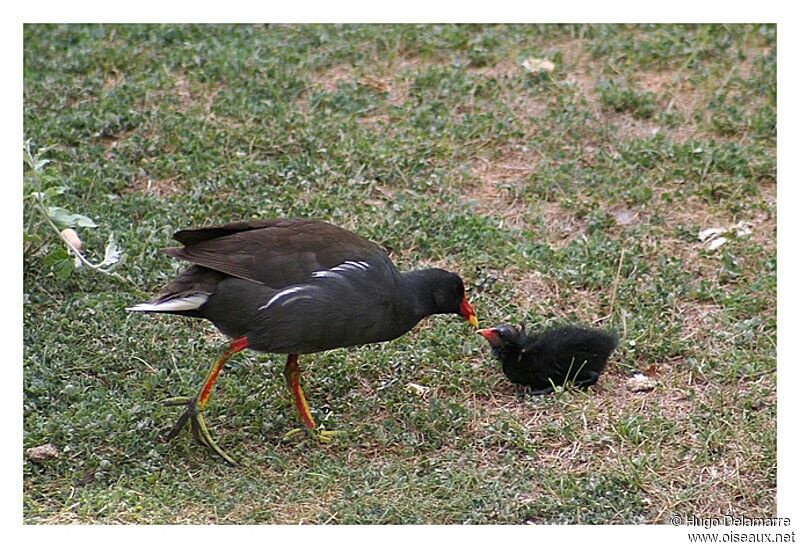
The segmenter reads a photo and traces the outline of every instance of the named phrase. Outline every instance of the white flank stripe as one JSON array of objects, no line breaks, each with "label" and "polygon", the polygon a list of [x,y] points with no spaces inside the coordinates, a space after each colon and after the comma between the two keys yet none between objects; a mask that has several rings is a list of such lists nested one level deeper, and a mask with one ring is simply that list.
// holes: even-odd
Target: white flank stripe
[{"label": "white flank stripe", "polygon": [[294,301],[305,299],[310,299],[313,297],[310,295],[298,295],[291,297],[281,302],[279,306],[283,307]]},{"label": "white flank stripe", "polygon": [[332,278],[343,279],[342,275],[335,272],[326,270],[327,271],[316,271],[312,273],[312,277],[317,278],[326,278],[324,277]]},{"label": "white flank stripe", "polygon": [[328,270],[313,271],[312,276],[314,278],[332,278],[342,280],[346,279],[338,272],[344,272],[342,273],[351,272],[366,271],[369,267],[368,263],[361,261],[346,261]]},{"label": "white flank stripe", "polygon": [[345,264],[351,265],[355,267],[359,268],[363,270],[367,270],[369,266],[368,263],[361,261],[345,261],[344,265]]},{"label": "white flank stripe", "polygon": [[288,288],[276,294],[263,306],[258,309],[263,310],[267,308],[280,298],[309,288],[311,286],[305,285],[301,285]]},{"label": "white flank stripe", "polygon": [[[364,271],[368,270],[370,265],[363,261],[346,261],[328,270],[321,270],[312,272],[311,278],[328,278],[342,280],[347,280],[341,273]],[[277,293],[264,305],[258,308],[264,310],[276,303],[279,299],[298,292],[312,289],[316,286],[308,284],[303,284],[290,287]],[[312,295],[298,295],[282,302],[279,306],[283,306],[300,299],[312,298]]]},{"label": "white flank stripe", "polygon": [[369,264],[365,262],[361,261],[346,261],[332,268],[328,271],[323,272],[338,271],[356,271],[361,270],[365,271],[369,268]]},{"label": "white flank stripe", "polygon": [[148,312],[166,312],[175,311],[194,310],[200,308],[208,299],[209,295],[205,293],[199,293],[188,296],[172,299],[158,303],[142,303],[126,308],[127,311]]}]

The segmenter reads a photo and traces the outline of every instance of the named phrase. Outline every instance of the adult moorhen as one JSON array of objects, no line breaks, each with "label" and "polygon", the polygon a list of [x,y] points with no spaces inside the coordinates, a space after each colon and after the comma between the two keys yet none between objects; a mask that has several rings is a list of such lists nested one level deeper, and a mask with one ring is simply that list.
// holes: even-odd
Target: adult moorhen
[{"label": "adult moorhen", "polygon": [[474,327],[478,326],[476,316],[466,297],[464,283],[458,275],[441,269],[429,269],[400,273],[385,252],[377,245],[351,232],[322,221],[301,219],[278,219],[274,220],[238,222],[226,225],[179,231],[173,237],[185,247],[164,250],[171,256],[193,263],[165,287],[154,301],[129,307],[130,311],[175,314],[208,319],[224,334],[233,340],[213,365],[196,396],[172,398],[165,401],[165,405],[185,405],[186,409],[167,436],[172,440],[189,421],[196,441],[207,445],[229,463],[236,464],[210,437],[203,415],[216,379],[228,359],[235,353],[247,348],[257,351],[288,354],[284,373],[301,421],[310,430],[317,428],[299,383],[298,355],[389,340],[402,336],[426,316],[445,313],[459,314]]},{"label": "adult moorhen", "polygon": [[617,333],[576,326],[568,326],[553,328],[540,333],[526,334],[524,325],[514,326],[506,324],[476,331],[490,342],[494,356],[501,361],[504,374],[513,383],[530,387],[534,396],[553,392],[554,386],[562,386],[567,382],[577,387],[587,387],[596,383],[610,355],[619,343]]}]

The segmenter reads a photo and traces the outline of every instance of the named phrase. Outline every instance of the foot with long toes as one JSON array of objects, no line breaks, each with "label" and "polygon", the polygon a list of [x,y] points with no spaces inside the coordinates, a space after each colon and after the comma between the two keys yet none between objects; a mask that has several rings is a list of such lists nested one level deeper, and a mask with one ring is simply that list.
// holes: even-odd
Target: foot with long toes
[{"label": "foot with long toes", "polygon": [[223,450],[218,445],[211,436],[204,419],[203,410],[198,407],[197,401],[197,397],[174,397],[161,401],[162,405],[169,406],[185,406],[186,408],[173,427],[165,436],[166,441],[174,439],[189,422],[193,438],[201,444],[207,446],[231,465],[237,465],[236,461]]}]

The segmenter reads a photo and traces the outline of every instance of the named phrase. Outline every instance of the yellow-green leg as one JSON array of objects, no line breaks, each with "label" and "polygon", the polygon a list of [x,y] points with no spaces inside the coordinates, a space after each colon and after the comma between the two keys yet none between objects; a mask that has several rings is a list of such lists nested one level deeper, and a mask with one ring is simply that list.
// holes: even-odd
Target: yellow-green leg
[{"label": "yellow-green leg", "polygon": [[203,412],[209,400],[213,387],[227,360],[234,354],[248,347],[248,342],[246,336],[233,340],[228,347],[214,363],[211,368],[198,394],[193,397],[176,397],[161,401],[164,406],[186,406],[185,410],[168,434],[164,437],[168,440],[174,439],[189,421],[193,437],[200,443],[209,447],[231,465],[236,465],[235,460],[219,447],[211,436],[204,419]]},{"label": "yellow-green leg", "polygon": [[[298,354],[289,354],[284,370],[284,375],[288,386],[291,392],[296,410],[301,421],[308,431],[314,433],[320,442],[331,442],[333,436],[339,433],[338,431],[318,430],[311,414],[310,409],[300,384],[300,371],[298,358]],[[284,439],[290,439],[302,433],[302,429],[293,429],[284,436]]]}]

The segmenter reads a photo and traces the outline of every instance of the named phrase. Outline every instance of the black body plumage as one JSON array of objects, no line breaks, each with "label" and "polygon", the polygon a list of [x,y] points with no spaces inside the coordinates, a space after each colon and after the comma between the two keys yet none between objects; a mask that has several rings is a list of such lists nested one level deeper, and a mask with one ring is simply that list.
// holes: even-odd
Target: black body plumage
[{"label": "black body plumage", "polygon": [[[148,313],[167,313],[207,319],[232,341],[214,363],[196,397],[165,399],[165,405],[184,405],[185,410],[166,437],[171,440],[188,424],[193,436],[231,464],[236,462],[217,445],[208,432],[203,413],[218,376],[231,356],[244,349],[288,354],[284,374],[300,419],[308,431],[317,431],[316,422],[301,387],[298,355],[338,348],[391,340],[404,334],[425,317],[435,314],[459,314],[475,328],[479,322],[466,297],[464,283],[457,274],[440,269],[427,269],[401,273],[379,246],[351,232],[322,221],[307,219],[276,219],[242,222],[177,232],[174,236],[184,247],[166,249],[169,255],[192,264],[164,287],[155,301],[133,305],[127,310]],[[323,429],[318,432],[319,440],[329,439],[334,433]]]},{"label": "black body plumage", "polygon": [[166,250],[168,255],[193,263],[165,287],[155,301],[130,308],[135,311],[177,314],[208,319],[223,333],[233,339],[247,336],[248,348],[258,351],[291,354],[303,354],[394,339],[402,335],[427,316],[446,313],[464,314],[465,288],[460,276],[439,268],[400,273],[381,247],[351,232],[322,221],[302,219],[277,219],[266,221],[249,221],[177,232],[174,238],[185,246]]},{"label": "black body plumage", "polygon": [[566,383],[578,387],[586,387],[595,383],[604,369],[609,357],[618,344],[618,335],[612,332],[577,326],[567,326],[552,328],[539,333],[526,333],[524,326],[502,325],[478,331],[490,342],[493,355],[501,361],[503,372],[512,383],[523,385],[532,389],[534,394],[545,394],[551,392],[554,386],[562,386]]}]

